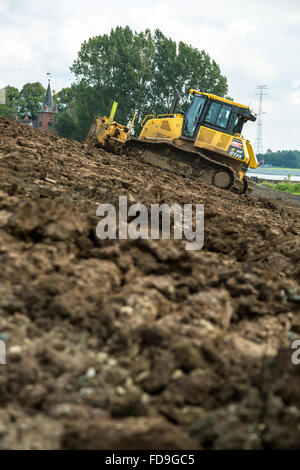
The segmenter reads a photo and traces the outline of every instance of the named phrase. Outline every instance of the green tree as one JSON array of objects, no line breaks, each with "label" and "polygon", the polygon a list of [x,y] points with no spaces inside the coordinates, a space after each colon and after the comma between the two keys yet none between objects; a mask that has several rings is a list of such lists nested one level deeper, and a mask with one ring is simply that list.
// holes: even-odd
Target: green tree
[{"label": "green tree", "polygon": [[0,116],[10,119],[13,119],[15,115],[16,114],[12,108],[4,104],[0,104]]},{"label": "green tree", "polygon": [[0,107],[0,115],[7,118],[11,119],[15,118],[13,117],[18,114],[21,104],[21,100],[20,96],[19,91],[17,88],[9,86],[8,85],[5,89],[5,104],[1,104]]},{"label": "green tree", "polygon": [[82,44],[77,58],[70,70],[75,74],[77,81],[73,88],[76,99],[76,104],[79,127],[83,136],[86,134],[95,115],[109,114],[112,103],[115,99],[119,103],[118,110],[118,120],[126,125],[136,110],[139,120],[150,96],[150,83],[153,75],[151,58],[154,54],[154,43],[149,30],[141,33],[133,33],[129,27],[118,27],[109,34],[92,38]]},{"label": "green tree", "polygon": [[61,90],[57,93],[53,94],[53,98],[55,103],[57,106],[59,112],[64,111],[70,111],[74,104],[74,90],[70,87],[66,87]]},{"label": "green tree", "polygon": [[273,152],[269,148],[266,154],[257,154],[258,160],[260,162],[264,161],[264,164],[285,168],[300,168],[300,151],[294,150],[284,150]]},{"label": "green tree", "polygon": [[37,119],[37,114],[43,102],[45,97],[46,89],[38,82],[34,83],[28,83],[24,85],[20,93],[21,101],[20,113],[24,114],[29,114],[33,120]]},{"label": "green tree", "polygon": [[188,92],[191,87],[223,96],[227,93],[227,80],[221,73],[218,65],[204,51],[200,51],[182,42],[178,44],[164,36],[162,32],[157,29],[153,36],[149,30],[139,33],[133,32],[128,26],[112,29],[110,35],[97,36],[83,43],[76,59],[71,68],[76,78],[76,82],[72,87],[74,94],[75,110],[78,123],[78,138],[84,138],[95,115],[107,115],[114,100],[118,102],[117,120],[121,123],[128,124],[134,113],[137,112],[137,122],[141,121],[142,117],[148,113],[168,112],[176,87],[182,95],[182,106],[186,107],[189,99]]},{"label": "green tree", "polygon": [[75,119],[69,111],[63,111],[59,113],[58,113],[55,118],[55,122],[54,126],[57,133],[62,137],[66,137],[74,139],[78,138],[77,137],[77,125]]},{"label": "green tree", "polygon": [[152,108],[155,112],[167,112],[171,104],[176,87],[181,95],[181,107],[185,109],[189,101],[189,91],[191,88],[216,94],[222,97],[228,92],[227,79],[221,74],[219,66],[209,56],[205,51],[200,51],[182,42],[177,43],[171,39],[164,36],[160,30],[156,30],[154,37],[155,46],[154,65],[154,75],[151,86],[152,94],[151,104]]},{"label": "green tree", "polygon": [[17,88],[11,86],[7,86],[6,89],[6,102],[7,106],[8,106],[17,113],[18,113],[19,110],[21,106],[21,99],[19,91]]}]

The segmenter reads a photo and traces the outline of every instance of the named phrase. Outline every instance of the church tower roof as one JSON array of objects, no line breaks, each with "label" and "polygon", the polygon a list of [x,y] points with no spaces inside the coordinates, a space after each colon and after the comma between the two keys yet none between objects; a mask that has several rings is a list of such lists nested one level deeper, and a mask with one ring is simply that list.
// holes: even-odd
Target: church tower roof
[{"label": "church tower roof", "polygon": [[43,105],[41,111],[42,112],[50,112],[55,113],[57,110],[55,105],[54,104],[51,87],[50,83],[50,79],[49,78],[48,86],[46,94]]}]

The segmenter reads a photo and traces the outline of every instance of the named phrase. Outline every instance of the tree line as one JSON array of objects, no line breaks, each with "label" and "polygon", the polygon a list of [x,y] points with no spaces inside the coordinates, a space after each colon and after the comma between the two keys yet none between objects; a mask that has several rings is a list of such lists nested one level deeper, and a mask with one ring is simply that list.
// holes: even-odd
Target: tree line
[{"label": "tree line", "polygon": [[[28,83],[24,85],[20,91],[17,87],[7,86],[5,89],[5,104],[0,104],[0,115],[9,119],[14,119],[15,117],[22,118],[26,115],[30,117],[30,119],[35,120],[37,119],[37,115],[44,101],[46,93],[46,90],[41,83],[37,82],[33,83]],[[65,88],[56,93],[53,89],[53,100],[57,107],[59,112],[65,111],[70,109],[70,104],[73,99],[73,91],[71,87]]]},{"label": "tree line", "polygon": [[37,119],[37,115],[38,111],[44,100],[46,91],[44,87],[38,82],[34,83],[26,83],[20,91],[16,87],[8,86],[5,89],[5,104],[0,104],[0,115],[7,118],[12,119],[16,116],[21,117],[27,115],[33,119],[33,120]]},{"label": "tree line", "polygon": [[[114,100],[118,102],[116,120],[126,126],[136,112],[137,116],[135,131],[138,132],[138,124],[146,114],[167,113],[171,105],[175,89],[179,90],[181,97],[180,108],[185,111],[189,102],[189,89],[193,88],[224,97],[228,90],[227,79],[221,72],[219,65],[203,50],[199,50],[181,41],[177,42],[167,37],[158,29],[153,33],[148,29],[139,33],[132,31],[129,26],[112,29],[110,33],[91,38],[83,43],[76,59],[70,69],[76,79],[71,87],[63,89],[53,96],[59,110],[54,127],[59,135],[80,140],[84,139],[95,116],[108,114]],[[26,84],[21,91],[9,87],[7,94],[9,111],[29,112],[34,119],[47,91],[40,84]]]},{"label": "tree line", "polygon": [[300,151],[296,150],[281,150],[276,152],[272,152],[269,148],[265,154],[258,154],[257,157],[260,164],[269,165],[276,167],[289,168],[293,169],[300,168]]}]

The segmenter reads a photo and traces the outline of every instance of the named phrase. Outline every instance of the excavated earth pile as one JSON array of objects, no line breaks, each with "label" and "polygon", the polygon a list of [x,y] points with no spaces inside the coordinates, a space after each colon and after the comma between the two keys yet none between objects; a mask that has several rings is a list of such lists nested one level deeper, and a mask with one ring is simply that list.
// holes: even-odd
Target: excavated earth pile
[{"label": "excavated earth pile", "polygon": [[[117,156],[68,139],[64,139],[0,118],[0,339],[6,343],[7,364],[0,366],[0,449],[257,449],[300,448],[300,366],[292,363],[292,342],[300,337],[300,306],[299,277],[300,271],[299,206],[257,196],[240,196],[153,168],[123,155]],[[97,223],[96,210],[100,203],[118,204],[119,195],[127,195],[131,203],[140,202],[149,206],[155,203],[205,203],[205,244],[201,251],[185,251],[185,240],[99,240],[95,233]]]}]

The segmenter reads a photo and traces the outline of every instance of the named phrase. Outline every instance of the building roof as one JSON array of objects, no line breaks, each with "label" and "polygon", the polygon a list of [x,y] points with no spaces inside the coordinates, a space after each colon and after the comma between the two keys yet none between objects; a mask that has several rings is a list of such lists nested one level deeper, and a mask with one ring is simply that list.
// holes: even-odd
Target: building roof
[{"label": "building roof", "polygon": [[50,79],[48,85],[48,86],[44,102],[40,111],[41,112],[57,112],[57,109],[54,103],[53,99],[52,92],[50,84]]}]

